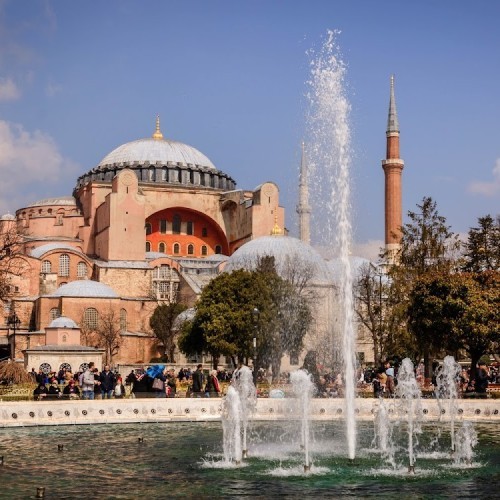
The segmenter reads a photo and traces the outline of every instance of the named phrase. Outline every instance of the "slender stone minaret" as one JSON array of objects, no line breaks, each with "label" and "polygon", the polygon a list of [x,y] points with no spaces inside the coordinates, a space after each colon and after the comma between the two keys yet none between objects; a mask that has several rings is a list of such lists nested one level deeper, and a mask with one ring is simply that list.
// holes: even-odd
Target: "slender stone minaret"
[{"label": "slender stone minaret", "polygon": [[311,208],[309,205],[309,195],[307,173],[307,166],[305,156],[305,149],[304,142],[302,142],[302,150],[299,189],[299,203],[297,206],[296,210],[299,216],[299,226],[300,240],[310,245],[310,220]]},{"label": "slender stone minaret", "polygon": [[394,91],[394,75],[391,75],[390,98],[387,131],[386,132],[387,142],[386,159],[382,160],[382,165],[385,175],[385,248],[388,253],[389,261],[394,261],[395,255],[400,247],[401,239],[402,213],[402,171],[404,167],[404,162],[399,156],[399,139],[400,133]]}]

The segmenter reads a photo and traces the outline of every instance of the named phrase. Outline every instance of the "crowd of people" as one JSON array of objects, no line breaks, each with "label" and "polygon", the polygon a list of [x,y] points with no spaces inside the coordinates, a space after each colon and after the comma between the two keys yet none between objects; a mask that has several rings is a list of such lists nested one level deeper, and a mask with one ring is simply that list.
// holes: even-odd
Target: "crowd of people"
[{"label": "crowd of people", "polygon": [[[204,371],[200,363],[194,371],[189,368],[180,368],[176,374],[175,368],[166,368],[160,365],[154,365],[146,369],[132,370],[123,380],[121,375],[106,365],[100,372],[91,361],[84,372],[73,373],[63,368],[57,373],[46,374],[40,369],[37,373],[33,368],[31,374],[37,386],[33,392],[35,399],[49,398],[84,399],[90,400],[131,397],[142,398],[148,397],[165,398],[177,397],[181,391],[188,397],[218,397],[222,395],[222,384],[230,382],[234,372],[225,369]],[[398,364],[388,360],[377,368],[372,366],[359,368],[357,372],[357,388],[362,391],[373,391],[374,397],[394,397],[397,383]],[[463,397],[486,397],[487,387],[492,384],[500,384],[500,367],[496,364],[489,366],[481,362],[477,368],[475,377],[470,377],[470,369],[464,367],[456,381],[459,395]],[[333,398],[344,396],[345,382],[342,373],[329,372],[322,374],[313,374],[317,397]],[[424,368],[421,362],[415,370],[416,380],[424,389]],[[435,364],[432,382],[429,388],[431,392],[437,389],[436,377],[439,372],[439,366]],[[289,384],[289,373],[285,372],[280,375],[280,385]],[[257,394],[262,397],[265,392],[257,390]],[[261,381],[266,379],[265,374],[260,374]]]}]

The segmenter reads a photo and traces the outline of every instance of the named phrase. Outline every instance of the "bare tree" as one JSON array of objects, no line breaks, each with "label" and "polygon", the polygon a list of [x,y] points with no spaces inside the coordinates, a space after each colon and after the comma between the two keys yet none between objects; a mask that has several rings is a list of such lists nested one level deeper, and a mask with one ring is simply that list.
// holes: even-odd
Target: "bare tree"
[{"label": "bare tree", "polygon": [[10,226],[0,222],[0,301],[4,301],[9,299],[12,293],[12,282],[14,277],[21,276],[28,265],[22,253],[22,244],[23,238],[17,231],[16,227],[12,225]]},{"label": "bare tree", "polygon": [[108,312],[101,314],[98,326],[94,334],[99,346],[105,348],[105,364],[107,365],[111,364],[113,357],[117,354],[122,342],[120,321],[114,311],[110,310]]}]

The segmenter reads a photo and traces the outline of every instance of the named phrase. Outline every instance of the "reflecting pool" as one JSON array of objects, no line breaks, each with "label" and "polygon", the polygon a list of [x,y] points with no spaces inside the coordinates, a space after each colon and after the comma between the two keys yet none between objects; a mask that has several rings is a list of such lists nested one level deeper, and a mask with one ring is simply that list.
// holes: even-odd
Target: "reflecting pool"
[{"label": "reflecting pool", "polygon": [[0,430],[0,456],[4,456],[0,471],[0,498],[34,498],[38,487],[45,487],[45,499],[105,498],[116,499],[193,497],[202,498],[252,496],[263,498],[301,498],[349,496],[359,498],[382,496],[386,498],[479,498],[496,497],[500,480],[500,426],[492,424],[475,424],[479,441],[471,464],[455,464],[449,453],[449,433],[437,425],[425,425],[417,446],[415,475],[409,475],[404,450],[404,430],[394,432],[396,448],[390,464],[375,447],[373,423],[359,424],[358,451],[355,462],[349,461],[345,437],[345,425],[341,422],[311,422],[312,437],[310,446],[311,472],[303,472],[303,453],[300,448],[300,435],[294,422],[253,423],[249,430],[248,459],[238,465],[224,461],[222,445],[222,426],[219,422],[201,423],[138,424],[13,428]]}]

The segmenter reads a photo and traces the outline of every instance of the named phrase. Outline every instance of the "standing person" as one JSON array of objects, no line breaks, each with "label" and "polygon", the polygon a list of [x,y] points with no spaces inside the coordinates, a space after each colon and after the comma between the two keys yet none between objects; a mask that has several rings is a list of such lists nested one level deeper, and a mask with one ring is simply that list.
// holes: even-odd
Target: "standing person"
[{"label": "standing person", "polygon": [[165,386],[166,380],[167,380],[166,376],[165,371],[159,373],[154,377],[152,385],[152,390],[155,394],[156,399],[157,398],[162,398],[166,397]]},{"label": "standing person", "polygon": [[124,398],[125,396],[125,386],[124,388],[122,377],[118,375],[116,380],[116,384],[114,390],[114,397],[120,399]]},{"label": "standing person", "polygon": [[172,398],[176,396],[176,390],[177,386],[176,381],[176,377],[174,368],[172,368],[168,370],[167,374],[166,391],[167,397]]},{"label": "standing person", "polygon": [[479,362],[476,376],[475,385],[475,392],[479,394],[479,397],[486,397],[486,395],[488,384],[489,372],[485,362]]},{"label": "standing person", "polygon": [[386,393],[388,397],[393,397],[394,395],[395,388],[394,379],[394,369],[391,365],[390,361],[386,361],[385,368],[385,372],[387,377],[386,384]]},{"label": "standing person", "polygon": [[197,370],[192,374],[192,393],[194,397],[201,397],[203,388],[204,376],[202,370],[202,364],[198,364],[197,366]]},{"label": "standing person", "polygon": [[105,365],[104,369],[101,373],[99,377],[100,387],[102,399],[111,399],[112,397],[116,382],[114,374],[110,370],[110,365]]},{"label": "standing person", "polygon": [[208,376],[205,388],[205,395],[208,397],[218,397],[220,393],[220,387],[219,382],[217,378],[217,372],[216,370],[212,370],[209,376]]},{"label": "standing person", "polygon": [[82,377],[82,391],[83,395],[82,398],[88,400],[94,400],[94,389],[95,385],[94,372],[94,362],[90,362]]}]

